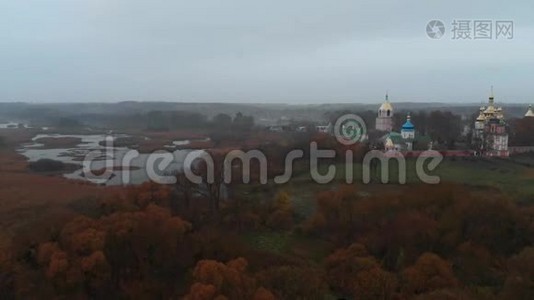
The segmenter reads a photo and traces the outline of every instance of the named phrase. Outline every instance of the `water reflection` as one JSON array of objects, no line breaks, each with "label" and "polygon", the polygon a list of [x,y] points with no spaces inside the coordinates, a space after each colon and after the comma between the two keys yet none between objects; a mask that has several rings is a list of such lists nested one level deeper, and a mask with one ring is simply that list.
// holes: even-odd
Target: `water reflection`
[{"label": "water reflection", "polygon": [[[18,151],[23,155],[31,162],[37,161],[41,159],[50,159],[59,161],[69,164],[78,165],[79,169],[71,173],[64,174],[64,177],[71,179],[88,180],[83,172],[82,167],[83,161],[86,155],[93,151],[100,153],[99,157],[92,162],[91,169],[95,171],[103,170],[106,166],[106,153],[112,157],[110,159],[113,166],[113,171],[105,185],[115,185],[138,184],[148,181],[149,177],[146,168],[148,158],[150,154],[142,153],[133,159],[125,161],[124,157],[134,149],[126,147],[115,147],[105,142],[108,135],[74,135],[52,134],[38,134],[32,140],[32,142],[24,145]],[[154,171],[158,176],[166,175],[181,171],[185,157],[191,150],[178,150],[173,152],[174,161],[163,170],[157,168],[159,162],[156,162]],[[74,147],[68,148],[45,148],[44,144],[38,141],[44,138],[76,138],[82,141]],[[112,140],[123,137],[128,137],[128,135],[118,134],[112,135]],[[184,142],[180,145],[187,145],[190,141]],[[129,180],[125,181],[125,175],[128,175]]]}]

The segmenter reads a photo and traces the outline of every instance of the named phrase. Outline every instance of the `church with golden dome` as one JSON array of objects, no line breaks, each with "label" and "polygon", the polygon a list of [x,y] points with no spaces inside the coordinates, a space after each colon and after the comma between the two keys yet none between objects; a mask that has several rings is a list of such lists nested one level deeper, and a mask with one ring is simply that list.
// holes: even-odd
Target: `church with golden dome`
[{"label": "church with golden dome", "polygon": [[430,138],[422,135],[416,134],[415,126],[412,122],[410,114],[407,114],[405,123],[401,127],[400,132],[394,132],[394,108],[390,101],[387,93],[386,92],[385,100],[378,109],[378,114],[376,118],[375,129],[380,132],[386,133],[380,138],[378,140],[383,146],[386,153],[400,152],[413,151],[417,143],[418,149],[427,149],[430,142]]},{"label": "church with golden dome", "polygon": [[379,108],[378,113],[378,117],[377,115],[375,126],[376,130],[380,131],[384,131],[391,132],[393,129],[393,107],[390,102],[389,99],[388,95],[386,92],[385,100]]},{"label": "church with golden dome", "polygon": [[507,157],[509,156],[508,145],[508,135],[507,124],[505,120],[502,107],[496,106],[494,101],[493,88],[492,88],[487,107],[483,106],[480,109],[479,114],[475,121],[473,136],[473,142],[476,151],[485,156]]}]

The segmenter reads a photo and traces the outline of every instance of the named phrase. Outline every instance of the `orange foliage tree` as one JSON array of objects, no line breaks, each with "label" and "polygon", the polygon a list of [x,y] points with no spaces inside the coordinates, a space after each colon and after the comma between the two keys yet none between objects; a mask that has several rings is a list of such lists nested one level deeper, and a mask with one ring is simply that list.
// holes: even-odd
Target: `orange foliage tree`
[{"label": "orange foliage tree", "polygon": [[418,259],[414,265],[407,268],[402,272],[402,288],[403,292],[410,295],[413,294],[421,294],[440,289],[455,287],[458,283],[454,275],[451,264],[434,253],[423,253]]},{"label": "orange foliage tree", "polygon": [[225,263],[227,264],[212,260],[202,260],[198,262],[193,272],[193,277],[195,281],[191,287],[189,292],[185,297],[186,300],[237,299],[275,299],[273,295],[265,289],[257,286],[255,279],[247,272],[247,268],[248,262],[243,258],[238,258]]},{"label": "orange foliage tree", "polygon": [[[188,245],[186,244],[185,235],[191,229],[191,225],[178,217],[173,216],[169,210],[151,203],[167,198],[165,193],[153,189],[148,185],[139,187],[139,193],[129,198],[140,210],[113,212],[96,219],[80,216],[75,218],[64,226],[57,241],[43,243],[38,247],[37,262],[45,269],[47,278],[52,279],[58,293],[83,293],[97,297],[112,293],[112,290],[119,288],[126,294],[131,291],[131,287],[145,286],[149,290],[161,285],[161,281],[153,274],[158,274],[167,280],[179,270],[185,270],[190,262]],[[142,284],[131,284],[140,280],[144,280]]]},{"label": "orange foliage tree", "polygon": [[261,284],[268,289],[273,292],[277,299],[322,299],[328,292],[328,286],[325,281],[324,272],[320,269],[307,266],[284,265],[282,266],[274,266],[258,273],[257,277]]},{"label": "orange foliage tree", "polygon": [[352,296],[355,299],[389,299],[394,295],[397,285],[396,276],[382,269],[380,265],[374,257],[369,254],[363,245],[359,244],[353,244],[347,248],[338,250],[326,258],[325,262],[325,266],[328,282],[333,289],[343,294]]},{"label": "orange foliage tree", "polygon": [[501,292],[502,299],[534,299],[534,247],[526,247],[518,254],[511,257],[508,262],[508,267],[510,271],[503,288]]}]

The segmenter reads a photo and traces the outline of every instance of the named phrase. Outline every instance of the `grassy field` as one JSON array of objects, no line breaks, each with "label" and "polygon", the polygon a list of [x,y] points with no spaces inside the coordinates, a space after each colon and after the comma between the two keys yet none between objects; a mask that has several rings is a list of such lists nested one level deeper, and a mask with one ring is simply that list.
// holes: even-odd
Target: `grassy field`
[{"label": "grassy field", "polygon": [[[462,184],[470,187],[474,190],[489,188],[499,190],[510,198],[520,202],[534,202],[534,167],[530,167],[527,162],[534,161],[534,157],[523,156],[518,158],[502,159],[446,158],[432,171],[425,170],[430,175],[439,177],[441,183],[450,182]],[[241,185],[236,187],[236,193],[259,200],[265,200],[272,199],[277,191],[287,191],[291,196],[294,208],[299,217],[304,218],[313,213],[315,206],[315,197],[319,192],[331,189],[335,189],[338,185],[346,183],[346,172],[344,163],[335,164],[336,170],[334,181],[327,184],[320,184],[314,181],[309,173],[303,173],[294,177],[286,184],[278,185],[271,181],[266,185]],[[353,182],[358,185],[361,192],[365,194],[371,194],[392,191],[398,191],[403,188],[408,188],[413,184],[423,183],[416,174],[415,159],[406,159],[406,184],[399,184],[398,169],[398,163],[392,160],[389,164],[389,182],[385,184],[381,183],[379,167],[376,172],[371,172],[371,182],[363,185],[362,176],[362,163],[353,164]],[[319,174],[326,174],[328,165],[320,165]]]},{"label": "grassy field", "polygon": [[[430,171],[425,168],[428,175],[439,176],[441,182],[454,182],[478,188],[486,186],[499,189],[508,196],[519,201],[534,201],[534,168],[529,165],[530,161],[534,163],[534,156],[525,156],[516,158],[506,159],[446,158],[434,170]],[[380,183],[380,168],[378,167],[376,172],[371,171],[371,181],[365,189],[373,190],[373,186],[380,186],[380,190],[386,190],[390,188],[399,186],[399,167],[397,161],[391,160],[389,164],[389,182],[385,184]],[[415,183],[422,183],[416,172],[416,159],[406,159],[406,187]],[[304,174],[294,179],[289,186],[304,185],[306,190],[314,190],[311,186],[315,185],[322,186],[324,191],[325,186],[314,182],[309,174]],[[346,168],[344,163],[335,164],[336,172],[334,183],[346,183]],[[363,184],[361,163],[353,164],[353,183]],[[320,174],[326,174],[328,166],[324,165],[319,168]]]},{"label": "grassy field", "polygon": [[275,253],[281,255],[285,255],[317,263],[321,263],[324,258],[333,250],[333,245],[326,241],[316,238],[309,237],[294,233],[290,231],[266,231],[258,232],[250,232],[244,235],[244,240],[255,249]]},{"label": "grassy field", "polygon": [[[506,159],[482,159],[464,158],[446,159],[441,162],[437,168],[428,174],[440,177],[441,183],[452,182],[466,185],[474,192],[478,191],[485,192],[501,192],[512,199],[525,203],[534,203],[534,167],[530,167],[530,162],[534,162],[534,156],[523,156]],[[316,203],[316,194],[334,188],[346,182],[345,164],[336,164],[336,177],[330,184],[320,184],[315,182],[308,173],[303,173],[284,185],[277,185],[271,181],[266,185],[238,185],[235,192],[247,197],[251,197],[257,200],[264,200],[273,199],[278,191],[286,191],[290,196],[296,217],[296,222],[300,222],[313,214]],[[255,232],[245,235],[245,240],[252,246],[262,250],[288,254],[319,261],[323,256],[327,245],[315,246],[326,242],[321,240],[311,240],[305,241],[307,238],[292,232]],[[371,174],[372,181],[368,184],[362,184],[362,166],[360,162],[353,165],[354,183],[358,185],[358,190],[365,195],[378,194],[388,192],[399,192],[421,182],[416,173],[415,159],[407,159],[406,164],[406,184],[398,184],[398,163],[390,161],[390,182],[386,184],[380,183],[380,174]],[[324,165],[318,169],[321,174],[325,174],[328,166]]]}]

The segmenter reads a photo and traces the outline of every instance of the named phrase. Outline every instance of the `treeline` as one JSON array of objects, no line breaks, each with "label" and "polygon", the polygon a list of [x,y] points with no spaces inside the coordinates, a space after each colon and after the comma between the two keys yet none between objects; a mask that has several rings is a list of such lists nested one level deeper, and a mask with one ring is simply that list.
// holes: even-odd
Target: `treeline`
[{"label": "treeline", "polygon": [[60,129],[78,129],[86,127],[97,127],[113,128],[118,130],[131,129],[145,130],[164,131],[180,129],[205,129],[230,130],[238,130],[251,129],[254,125],[254,118],[251,116],[246,116],[239,112],[232,116],[225,114],[219,114],[210,119],[203,114],[189,111],[170,110],[166,111],[162,110],[154,110],[150,112],[122,114],[101,114],[89,113],[71,114],[56,112],[50,115],[44,113],[40,116],[36,116],[32,115],[31,122],[43,126],[49,126],[56,127]]},{"label": "treeline", "polygon": [[[213,215],[206,197],[195,195],[186,203],[182,195],[173,188],[148,183],[100,200],[94,215],[75,218],[53,233],[49,239],[18,253],[18,259],[0,261],[0,288],[4,298],[85,298],[112,299],[121,298],[250,299],[532,299],[534,295],[534,207],[518,205],[495,192],[471,192],[457,185],[412,186],[403,192],[366,196],[353,186],[344,186],[317,194],[314,214],[304,218],[296,213],[291,194],[280,192],[268,200],[240,196],[224,201]],[[300,255],[260,250],[250,245],[244,236],[267,231],[281,233],[330,245],[328,253],[313,259]]]},{"label": "treeline", "polygon": [[463,140],[462,137],[462,132],[464,125],[473,126],[471,123],[467,124],[463,121],[460,115],[456,115],[449,111],[436,110],[429,112],[422,111],[411,113],[407,112],[399,112],[394,115],[394,125],[399,131],[406,120],[406,117],[408,113],[410,114],[411,120],[419,134],[428,136],[439,145],[443,145],[448,149],[454,149],[456,143]]},{"label": "treeline", "polygon": [[[474,126],[474,121],[467,120],[463,120],[461,116],[448,111],[436,110],[428,112],[422,110],[413,112],[405,111],[396,111],[393,116],[393,130],[400,133],[402,125],[406,122],[407,115],[410,114],[411,120],[415,127],[418,136],[428,136],[434,143],[434,148],[455,149],[458,143],[465,143],[469,141],[462,134],[465,125],[470,127]],[[376,139],[385,133],[374,132],[377,114],[376,111],[362,111],[356,113],[364,120],[371,138]],[[344,111],[339,111],[326,114],[326,117],[334,124],[337,118],[341,115],[351,113],[351,111],[346,110]],[[422,149],[428,149],[427,145],[424,145]]]},{"label": "treeline", "polygon": [[[376,197],[361,197],[353,187],[345,187],[318,195],[318,207],[314,216],[305,222],[302,228],[305,233],[331,240],[342,249],[330,256],[331,263],[336,262],[336,272],[331,274],[331,287],[349,298],[366,299],[391,299],[393,294],[402,299],[417,296],[426,299],[529,299],[533,296],[534,271],[531,267],[534,262],[534,207],[519,207],[510,200],[490,192],[473,195],[467,190],[458,186],[443,185],[412,188],[403,193]],[[362,293],[370,297],[361,297]]]},{"label": "treeline", "polygon": [[512,120],[511,125],[511,132],[509,140],[511,146],[534,146],[534,118],[530,117],[526,117],[524,118]]},{"label": "treeline", "polygon": [[183,111],[152,111],[145,114],[125,117],[122,121],[122,127],[126,124],[133,123],[138,124],[132,128],[136,128],[141,125],[144,129],[158,131],[163,131],[179,129],[207,129],[219,131],[226,130],[240,130],[251,129],[254,125],[254,119],[249,116],[245,116],[239,112],[233,117],[226,114],[219,114],[210,119],[204,115],[199,113]]}]

